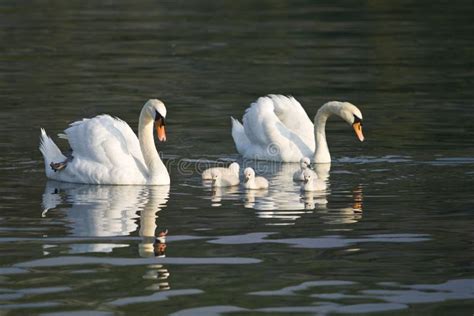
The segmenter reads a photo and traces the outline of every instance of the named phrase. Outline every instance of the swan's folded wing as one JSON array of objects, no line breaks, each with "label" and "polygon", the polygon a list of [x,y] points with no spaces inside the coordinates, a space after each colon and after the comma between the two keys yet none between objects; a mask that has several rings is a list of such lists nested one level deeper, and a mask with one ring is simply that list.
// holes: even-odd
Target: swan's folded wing
[{"label": "swan's folded wing", "polygon": [[73,151],[73,156],[104,164],[111,164],[116,167],[123,166],[128,166],[132,163],[136,163],[135,160],[143,161],[138,139],[126,122],[113,118],[108,115],[101,115],[90,119],[84,119],[73,123],[65,131],[71,147]]},{"label": "swan's folded wing", "polygon": [[280,132],[277,128],[277,125],[281,123],[279,119],[275,114],[272,100],[268,97],[260,97],[256,102],[252,103],[248,109],[246,109],[243,119],[243,124],[245,133],[252,144],[262,146],[266,146],[276,141],[280,138]]},{"label": "swan's folded wing", "polygon": [[271,94],[268,97],[272,100],[274,108],[274,112],[284,126],[300,137],[302,139],[309,145],[314,143],[314,125],[308,116],[301,104],[292,96],[288,96]]},{"label": "swan's folded wing", "polygon": [[292,132],[286,128],[274,112],[274,105],[270,97],[261,97],[249,107],[246,111],[243,117],[243,122],[245,133],[252,144],[267,147],[273,144],[277,144],[280,146],[288,145],[292,138]]},{"label": "swan's folded wing", "polygon": [[246,155],[245,154],[247,150],[251,145],[251,144],[245,132],[243,125],[236,119],[232,117],[231,118],[232,125],[232,129],[231,133],[238,152],[242,155]]},{"label": "swan's folded wing", "polygon": [[[248,157],[255,157],[262,159],[284,161],[298,161],[303,156],[311,155],[313,150],[308,144],[308,139],[297,134],[285,126],[276,114],[273,100],[269,97],[261,97],[249,107],[243,117],[243,121],[245,133],[252,144],[251,148],[246,153]],[[313,134],[312,127],[309,133]]]}]

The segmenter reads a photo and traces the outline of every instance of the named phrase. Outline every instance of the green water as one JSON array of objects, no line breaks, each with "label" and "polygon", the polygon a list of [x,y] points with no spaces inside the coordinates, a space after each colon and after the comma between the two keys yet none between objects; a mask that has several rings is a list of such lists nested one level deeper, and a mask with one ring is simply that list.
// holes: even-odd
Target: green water
[{"label": "green water", "polygon": [[[340,313],[471,315],[474,309],[473,234],[474,141],[473,2],[413,1],[181,1],[154,2],[8,1],[0,3],[0,313],[8,315],[38,314],[83,315],[135,314],[216,315],[320,315]],[[171,174],[171,188],[88,186],[47,181],[38,144],[40,126],[54,136],[75,120],[107,112],[124,120],[136,131],[140,108],[148,98],[160,98],[168,106],[167,143],[159,145]],[[303,194],[290,176],[298,165],[246,162],[237,154],[230,133],[230,116],[239,117],[253,100],[268,93],[294,94],[312,118],[320,105],[330,100],[348,100],[363,110],[366,141],[358,144],[349,126],[338,119],[328,121],[327,136],[333,159],[326,196]],[[212,190],[203,185],[196,170],[220,159],[233,160],[255,167],[272,182],[269,191],[253,193],[237,189]],[[165,250],[149,236],[168,230]],[[68,144],[57,140],[65,151]]]}]

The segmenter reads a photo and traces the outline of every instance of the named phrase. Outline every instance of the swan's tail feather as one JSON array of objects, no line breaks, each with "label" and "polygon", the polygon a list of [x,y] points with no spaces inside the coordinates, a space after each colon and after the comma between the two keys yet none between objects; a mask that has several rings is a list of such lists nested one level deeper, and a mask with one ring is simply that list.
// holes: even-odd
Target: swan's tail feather
[{"label": "swan's tail feather", "polygon": [[39,149],[44,157],[46,173],[48,174],[51,170],[50,166],[51,162],[55,162],[55,163],[64,161],[66,158],[61,152],[60,150],[50,137],[48,136],[43,128],[41,128],[40,144]]},{"label": "swan's tail feather", "polygon": [[236,119],[232,117],[231,116],[232,128],[232,137],[233,137],[236,148],[239,153],[244,156],[245,154],[246,149],[250,147],[250,142],[245,133],[244,126]]},{"label": "swan's tail feather", "polygon": [[58,133],[57,136],[61,139],[68,140],[68,136],[64,133]]}]

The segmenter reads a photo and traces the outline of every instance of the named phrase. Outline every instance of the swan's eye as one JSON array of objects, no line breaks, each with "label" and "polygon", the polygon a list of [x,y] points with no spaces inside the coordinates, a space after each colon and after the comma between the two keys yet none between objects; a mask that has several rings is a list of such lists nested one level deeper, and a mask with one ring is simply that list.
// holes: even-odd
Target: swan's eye
[{"label": "swan's eye", "polygon": [[353,117],[354,115],[354,120],[353,124],[359,123],[361,127],[363,126],[362,121],[363,120],[354,114]]},{"label": "swan's eye", "polygon": [[165,119],[156,109],[155,111],[155,121],[160,121],[161,119],[161,126],[165,126],[166,125],[165,120]]}]

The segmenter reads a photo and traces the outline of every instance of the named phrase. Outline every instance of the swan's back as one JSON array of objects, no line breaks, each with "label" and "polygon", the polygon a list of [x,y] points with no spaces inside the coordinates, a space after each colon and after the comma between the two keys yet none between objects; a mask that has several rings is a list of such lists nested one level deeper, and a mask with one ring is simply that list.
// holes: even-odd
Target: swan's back
[{"label": "swan's back", "polygon": [[69,128],[66,129],[65,132],[74,156],[100,163],[109,164],[116,166],[126,165],[130,163],[131,156],[143,163],[144,160],[142,155],[138,138],[128,124],[117,118],[113,118],[108,115],[100,115],[93,118],[85,119],[71,123]]},{"label": "swan's back", "polygon": [[[129,126],[123,121],[107,115],[101,115],[96,117],[75,122],[70,125],[60,137],[68,140],[72,153],[66,167],[62,170],[54,172],[49,165],[51,162],[58,163],[63,161],[57,154],[55,158],[50,153],[55,151],[48,151],[44,154],[46,175],[51,179],[66,182],[97,184],[147,184],[147,170],[137,137]],[[40,148],[42,152],[49,147],[50,143],[56,146],[56,151],[60,151],[49,137],[42,130],[42,140]]]},{"label": "swan's back", "polygon": [[260,97],[257,101],[252,103],[249,108],[246,109],[243,118],[243,125],[247,136],[251,143],[255,145],[267,145],[269,141],[269,137],[271,132],[268,125],[272,123],[276,123],[273,103],[270,98],[266,97]]},{"label": "swan's back", "polygon": [[233,122],[232,135],[238,151],[243,157],[278,161],[297,161],[303,156],[310,156],[314,155],[314,127],[300,103],[292,97],[288,97],[281,95],[268,95],[270,96],[260,97],[247,108],[243,117],[243,125],[239,124],[235,119]]},{"label": "swan's back", "polygon": [[[273,102],[274,108],[275,113],[281,122],[289,129],[298,135],[303,135],[303,137],[312,137],[312,141],[314,142],[314,132],[313,134],[314,125],[308,116],[306,112],[302,106],[295,98],[291,96],[277,95],[272,94],[268,96]],[[311,138],[304,141],[307,142],[311,141]]]}]

